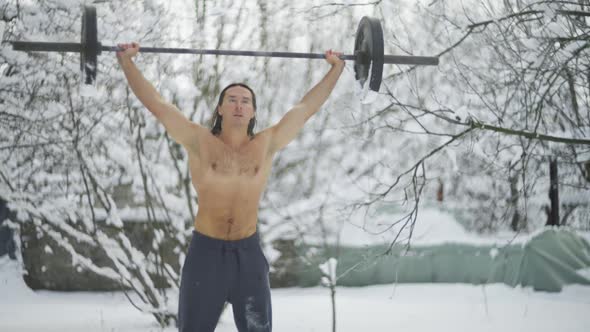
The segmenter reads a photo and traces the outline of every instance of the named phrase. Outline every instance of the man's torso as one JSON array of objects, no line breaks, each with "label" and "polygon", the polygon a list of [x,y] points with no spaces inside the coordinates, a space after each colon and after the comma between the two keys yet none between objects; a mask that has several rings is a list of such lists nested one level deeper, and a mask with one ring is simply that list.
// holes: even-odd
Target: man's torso
[{"label": "man's torso", "polygon": [[251,235],[256,231],[259,201],[265,187],[272,166],[272,155],[269,151],[269,135],[264,131],[258,134],[240,149],[233,149],[227,145],[220,139],[209,132],[203,132],[199,135],[198,152],[189,148],[189,164],[192,182],[198,196],[198,212],[195,221],[195,230],[210,237],[228,240],[233,240],[245,238]]}]

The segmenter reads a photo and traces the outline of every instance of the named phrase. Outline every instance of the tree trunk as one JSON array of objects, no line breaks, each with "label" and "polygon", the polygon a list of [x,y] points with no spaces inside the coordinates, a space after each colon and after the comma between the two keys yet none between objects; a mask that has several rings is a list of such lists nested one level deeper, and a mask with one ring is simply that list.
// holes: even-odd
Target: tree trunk
[{"label": "tree trunk", "polygon": [[513,210],[513,213],[511,222],[511,226],[512,230],[516,232],[521,229],[520,221],[520,217],[518,209],[518,174],[514,174],[509,178],[510,182],[510,205]]},{"label": "tree trunk", "polygon": [[1,224],[7,219],[11,219],[11,221],[15,222],[15,216],[10,211],[7,206],[7,202],[0,196],[0,257],[8,253],[9,259],[16,260],[16,255],[15,251],[16,247],[13,238],[13,231],[7,226]]},{"label": "tree trunk", "polygon": [[551,207],[550,208],[547,223],[547,225],[555,226],[559,226],[559,208],[558,185],[558,172],[557,159],[553,157],[550,161],[550,184],[549,195]]},{"label": "tree trunk", "polygon": [[330,288],[331,293],[332,313],[332,332],[336,332],[336,307],[335,294],[336,290],[335,287],[337,287],[331,283]]}]

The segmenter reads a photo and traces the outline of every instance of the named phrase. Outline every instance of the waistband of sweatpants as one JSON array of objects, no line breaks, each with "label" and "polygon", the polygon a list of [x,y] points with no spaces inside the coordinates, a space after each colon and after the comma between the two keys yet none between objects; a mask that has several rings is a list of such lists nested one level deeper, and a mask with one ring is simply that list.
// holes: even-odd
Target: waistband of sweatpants
[{"label": "waistband of sweatpants", "polygon": [[216,249],[227,249],[250,248],[260,245],[259,240],[259,235],[257,230],[253,235],[246,238],[241,239],[237,240],[225,240],[213,238],[199,232],[193,229],[193,237],[192,242],[196,244],[197,243],[206,247]]}]

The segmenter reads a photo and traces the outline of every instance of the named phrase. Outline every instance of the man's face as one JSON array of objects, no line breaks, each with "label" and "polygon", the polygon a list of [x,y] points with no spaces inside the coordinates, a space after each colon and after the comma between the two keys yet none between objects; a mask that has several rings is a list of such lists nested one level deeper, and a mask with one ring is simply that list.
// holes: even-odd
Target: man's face
[{"label": "man's face", "polygon": [[247,126],[249,122],[254,116],[254,110],[252,96],[249,90],[240,86],[235,86],[226,90],[223,101],[218,110],[218,113],[223,117],[223,121],[225,122],[237,124],[244,124]]}]

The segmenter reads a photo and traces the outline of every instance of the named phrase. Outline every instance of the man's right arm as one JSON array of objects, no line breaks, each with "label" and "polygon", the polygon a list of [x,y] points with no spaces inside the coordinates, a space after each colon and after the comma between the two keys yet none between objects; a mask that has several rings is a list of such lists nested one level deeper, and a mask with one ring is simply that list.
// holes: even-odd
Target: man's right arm
[{"label": "man's right arm", "polygon": [[[151,83],[146,80],[134,63],[131,57],[135,55],[136,51],[130,56],[123,54],[118,54],[119,63],[124,72],[131,90],[141,102],[164,126],[169,135],[178,143],[194,151],[198,148],[198,136],[205,128],[189,120],[172,104],[165,101]],[[124,52],[133,52],[131,49]]]}]

